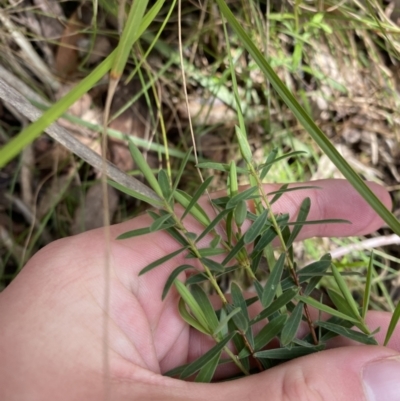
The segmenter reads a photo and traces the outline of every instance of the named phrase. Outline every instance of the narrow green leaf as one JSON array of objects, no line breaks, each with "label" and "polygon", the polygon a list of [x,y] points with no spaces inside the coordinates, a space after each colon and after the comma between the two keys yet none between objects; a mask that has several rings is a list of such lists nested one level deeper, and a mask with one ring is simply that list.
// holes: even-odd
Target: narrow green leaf
[{"label": "narrow green leaf", "polygon": [[[241,330],[244,332],[246,332],[249,326],[249,316],[245,298],[244,299],[243,292],[239,286],[234,282],[232,282],[231,285],[231,292],[233,303],[235,307],[240,307],[241,309],[241,313],[243,316],[245,320],[245,325],[242,325]],[[248,334],[251,339],[249,342],[252,343],[253,340],[251,331],[250,330]],[[234,318],[235,324],[236,322],[235,318],[240,315],[238,315]]]},{"label": "narrow green leaf", "polygon": [[[298,222],[302,222],[306,221],[310,210],[311,202],[310,197],[306,197],[301,204],[298,215],[296,221]],[[289,248],[293,243],[302,229],[302,225],[295,225],[293,229],[289,238],[286,244],[287,247]]]},{"label": "narrow green leaf", "polygon": [[295,289],[291,289],[287,291],[286,291],[281,295],[266,308],[251,320],[250,323],[252,325],[259,322],[260,321],[267,318],[289,303],[298,293],[298,289],[296,287]]},{"label": "narrow green leaf", "polygon": [[139,275],[141,275],[164,263],[169,260],[173,258],[188,248],[185,246],[165,256],[160,258],[153,262],[148,265],[139,272]]},{"label": "narrow green leaf", "polygon": [[174,269],[170,275],[169,276],[164,286],[164,288],[162,294],[162,300],[164,300],[175,279],[179,276],[179,274],[188,269],[194,269],[194,267],[190,265],[184,264],[186,265],[181,265]]},{"label": "narrow green leaf", "polygon": [[252,243],[262,231],[265,225],[267,218],[268,211],[264,210],[253,223],[247,231],[244,236],[244,243],[247,244]]},{"label": "narrow green leaf", "polygon": [[263,287],[259,281],[255,279],[253,283],[257,294],[258,299],[261,301],[263,291]]},{"label": "narrow green leaf", "polygon": [[228,343],[234,337],[236,333],[230,333],[230,334],[223,339],[223,340],[218,343],[206,353],[196,360],[187,366],[183,372],[181,373],[180,378],[183,379],[187,378],[194,374],[199,370],[218,354],[219,354]]},{"label": "narrow green leaf", "polygon": [[215,329],[213,334],[214,336],[216,335],[225,328],[228,323],[232,318],[234,316],[238,313],[241,312],[241,308],[239,307],[238,307],[234,309],[220,321],[218,325]]},{"label": "narrow green leaf", "polygon": [[331,265],[331,269],[336,282],[343,296],[346,300],[349,306],[352,310],[354,316],[357,316],[357,318],[361,318],[358,308],[358,306],[345,282],[336,266],[332,263]]},{"label": "narrow green leaf", "polygon": [[209,335],[209,329],[205,327],[194,318],[187,310],[186,306],[185,301],[181,298],[178,305],[178,310],[182,319],[192,327],[204,334]]},{"label": "narrow green leaf", "polygon": [[269,193],[266,195],[270,195],[274,194],[274,196],[270,201],[270,205],[272,205],[279,200],[282,195],[288,191],[288,184],[283,184],[278,191],[274,191],[271,193]]},{"label": "narrow green leaf", "polygon": [[285,258],[285,254],[282,253],[275,264],[271,271],[263,291],[261,302],[264,308],[269,306],[273,300],[276,294],[281,278],[283,271]]},{"label": "narrow green leaf", "polygon": [[190,246],[189,245],[188,241],[183,237],[175,227],[171,227],[166,229],[167,233],[172,236],[175,240],[183,246],[186,247]]},{"label": "narrow green leaf", "polygon": [[[219,171],[228,172],[230,171],[230,164],[217,163],[211,162],[202,162],[197,164],[197,167],[211,169]],[[237,172],[244,174],[248,174],[248,170],[244,168],[236,167]]]},{"label": "narrow green leaf", "polygon": [[195,319],[197,320],[204,329],[206,329],[208,334],[210,334],[213,332],[210,329],[207,318],[206,318],[204,313],[197,301],[189,290],[184,283],[176,279],[175,278],[174,283],[177,290],[187,306],[188,306]]},{"label": "narrow green leaf", "polygon": [[274,161],[276,158],[278,152],[278,148],[274,148],[268,155],[266,161],[266,163],[259,166],[258,165],[258,169],[262,169],[260,176],[261,179],[264,179],[267,174],[272,166]]},{"label": "narrow green leaf", "polygon": [[257,190],[257,187],[251,187],[246,190],[241,192],[236,195],[235,195],[228,201],[226,205],[226,209],[232,209],[238,205],[241,201],[245,201],[251,199],[254,194]]},{"label": "narrow green leaf", "polygon": [[148,227],[144,227],[146,228],[142,228],[134,230],[129,231],[124,233],[117,237],[118,240],[130,238],[147,234],[151,233],[150,232],[150,228]]},{"label": "narrow green leaf", "polygon": [[198,252],[201,257],[206,257],[215,256],[223,254],[227,253],[226,252],[224,249],[220,248],[200,248],[202,249],[198,249]]},{"label": "narrow green leaf", "polygon": [[245,161],[249,164],[251,164],[252,160],[252,155],[250,147],[246,137],[242,132],[242,130],[238,127],[240,126],[235,126],[235,130],[240,150],[241,153]]},{"label": "narrow green leaf", "polygon": [[207,258],[203,257],[202,259],[201,257],[201,262],[213,272],[220,273],[224,272],[225,268],[224,266],[219,263]]},{"label": "narrow green leaf", "polygon": [[164,169],[161,169],[158,173],[158,182],[164,197],[165,200],[170,199],[171,195],[171,189],[169,179],[167,173]]},{"label": "narrow green leaf", "polygon": [[397,325],[400,318],[400,302],[399,302],[396,307],[394,311],[388,327],[387,333],[385,337],[384,344],[386,347]]},{"label": "narrow green leaf", "polygon": [[[170,214],[166,214],[162,216],[161,216],[154,221],[153,222],[150,227],[150,231],[153,232],[160,230],[160,229],[166,221],[172,217]],[[174,222],[170,222],[173,224],[174,224]]]},{"label": "narrow green leaf", "polygon": [[[190,147],[188,151],[186,153],[181,163],[176,177],[172,188],[171,195],[172,197],[173,191],[174,193],[177,188],[179,183],[188,161],[192,152],[193,148],[194,147]],[[169,202],[172,199],[168,199]]]},{"label": "narrow green leaf", "polygon": [[201,309],[207,321],[209,328],[214,332],[219,323],[219,322],[214,309],[207,295],[202,288],[198,285],[193,285],[191,288],[191,292],[197,303]]},{"label": "narrow green leaf", "polygon": [[220,243],[222,239],[220,235],[215,235],[215,236],[210,243],[210,246],[213,248],[217,248]]},{"label": "narrow green leaf", "polygon": [[196,243],[200,241],[203,238],[216,227],[216,225],[231,211],[225,209],[218,214],[210,224],[208,224],[204,231],[200,234],[196,241]]},{"label": "narrow green leaf", "polygon": [[337,334],[341,335],[357,342],[369,345],[378,345],[375,339],[365,334],[345,327],[324,321],[320,321],[316,323],[322,327]]},{"label": "narrow green leaf", "polygon": [[359,321],[350,316],[344,314],[310,297],[306,297],[298,295],[297,298],[299,300],[317,309],[327,313],[333,316],[336,316],[345,320],[350,321],[356,324],[360,322]]},{"label": "narrow green leaf", "polygon": [[129,148],[133,159],[151,187],[157,194],[159,196],[163,199],[163,194],[159,185],[150,167],[140,151],[134,143],[133,141],[129,140]]},{"label": "narrow green leaf", "polygon": [[276,359],[289,360],[314,353],[320,351],[322,351],[325,347],[324,343],[318,346],[310,347],[304,347],[296,346],[289,349],[283,348],[273,349],[256,352],[254,355],[255,357],[260,358]]},{"label": "narrow green leaf", "polygon": [[184,219],[186,215],[190,212],[193,207],[204,193],[207,189],[214,177],[210,176],[203,182],[195,193],[188,205],[181,219],[182,220]]},{"label": "narrow green leaf", "polygon": [[254,347],[255,351],[259,351],[267,345],[281,332],[284,327],[287,320],[287,315],[280,315],[272,320],[262,328],[255,338],[255,343]]},{"label": "narrow green leaf", "polygon": [[130,7],[130,11],[128,15],[127,21],[121,35],[116,51],[116,53],[111,71],[112,79],[119,79],[121,76],[129,56],[131,49],[137,38],[137,33],[147,6],[148,0],[144,0],[142,1],[134,1]]},{"label": "narrow green leaf", "polygon": [[373,267],[374,255],[372,250],[371,252],[369,262],[367,270],[367,274],[365,287],[363,299],[362,309],[362,313],[361,315],[363,319],[365,319],[367,311],[368,311],[369,304],[372,285],[372,279]]},{"label": "narrow green leaf", "polygon": [[247,216],[247,203],[244,201],[239,202],[239,203],[234,210],[234,213],[235,221],[238,227],[241,227],[243,224]]},{"label": "narrow green leaf", "polygon": [[238,193],[238,189],[237,174],[236,165],[234,161],[232,160],[230,164],[229,181],[229,192],[230,196],[234,196],[235,195]]},{"label": "narrow green leaf", "polygon": [[255,246],[252,252],[252,256],[257,254],[263,251],[265,247],[269,245],[274,239],[277,235],[275,230],[271,227],[264,232]]},{"label": "narrow green leaf", "polygon": [[[159,208],[159,207],[163,207],[163,203],[161,199],[159,201],[153,198],[151,198],[136,191],[132,189],[129,189],[122,185],[116,182],[109,180],[108,179],[108,184],[118,190],[132,197],[145,202],[152,206]],[[155,193],[154,196],[158,196]]]},{"label": "narrow green leaf", "polygon": [[269,168],[274,164],[278,162],[287,158],[294,157],[303,154],[307,154],[307,152],[303,151],[294,151],[283,155],[278,157],[276,157],[278,150],[276,147],[274,150],[269,154],[265,163],[258,166],[257,169],[261,169],[264,171],[265,168],[269,167]]},{"label": "narrow green leaf", "polygon": [[292,342],[295,337],[301,322],[302,318],[304,304],[300,301],[295,307],[288,319],[282,331],[280,338],[282,345],[286,346]]},{"label": "narrow green leaf", "polygon": [[[206,227],[208,226],[210,222],[209,218],[201,206],[197,203],[190,208],[190,214],[198,221],[204,226]],[[192,197],[183,191],[177,189],[174,193],[174,197],[176,201],[180,204],[186,209],[187,209],[192,199]]]},{"label": "narrow green leaf", "polygon": [[336,307],[340,312],[355,319],[358,319],[358,316],[354,315],[352,308],[349,305],[345,298],[343,297],[335,291],[331,289],[328,288],[327,291],[329,297]]},{"label": "narrow green leaf", "polygon": [[218,364],[222,351],[221,351],[215,355],[212,359],[201,368],[198,374],[195,379],[195,382],[207,383],[211,382]]},{"label": "narrow green leaf", "polygon": [[226,257],[222,262],[222,266],[223,264],[225,266],[231,259],[235,257],[238,252],[245,246],[244,241],[244,237],[242,236],[231,250]]}]

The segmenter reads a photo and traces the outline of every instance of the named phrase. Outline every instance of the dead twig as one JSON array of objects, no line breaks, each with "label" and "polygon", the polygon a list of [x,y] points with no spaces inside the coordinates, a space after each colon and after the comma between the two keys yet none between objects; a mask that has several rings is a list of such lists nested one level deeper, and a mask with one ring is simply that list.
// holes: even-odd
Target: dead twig
[{"label": "dead twig", "polygon": [[[100,171],[104,171],[108,177],[127,188],[135,191],[149,198],[159,201],[159,198],[154,191],[138,180],[126,174],[120,170],[114,165],[108,161],[103,166],[102,158],[92,150],[83,144],[73,136],[65,129],[55,123],[46,128],[45,132],[55,140],[83,160]],[[35,107],[23,96],[12,87],[15,85],[7,83],[4,79],[0,79],[0,97],[6,104],[10,104],[18,109],[19,112],[31,121],[37,120],[43,113]],[[16,78],[12,74],[8,74],[8,78],[16,82],[18,89],[25,85]],[[39,95],[35,95],[36,101]],[[7,74],[2,74],[3,78]]]}]

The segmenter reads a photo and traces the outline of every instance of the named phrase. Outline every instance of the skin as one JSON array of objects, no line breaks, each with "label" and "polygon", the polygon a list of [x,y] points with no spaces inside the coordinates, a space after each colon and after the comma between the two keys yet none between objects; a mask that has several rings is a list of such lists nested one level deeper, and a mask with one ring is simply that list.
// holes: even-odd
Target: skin
[{"label": "skin", "polygon": [[[122,241],[114,240],[119,235],[130,230],[148,226],[151,221],[147,215],[110,227],[110,245],[108,249],[103,229],[94,230],[77,236],[55,241],[37,253],[27,264],[19,275],[0,295],[0,399],[5,400],[221,400],[365,400],[361,376],[365,364],[390,356],[397,356],[400,348],[400,334],[397,330],[388,348],[353,345],[341,339],[333,349],[292,361],[256,375],[231,382],[200,384],[163,377],[162,372],[191,361],[207,351],[212,344],[207,338],[196,333],[183,322],[177,311],[178,295],[173,289],[165,300],[161,302],[161,293],[166,280],[173,269],[185,260],[181,255],[140,277],[137,273],[149,263],[175,250],[180,246],[166,234],[159,232]],[[308,195],[311,199],[310,220],[338,218],[351,220],[353,224],[334,224],[305,227],[300,234],[299,240],[315,236],[346,236],[367,234],[379,228],[383,222],[345,180],[323,180],[311,183],[323,189],[297,191],[285,194],[274,206],[274,212],[287,212],[294,218],[303,199]],[[376,312],[369,315],[368,322],[371,328],[382,327],[378,340],[382,341],[390,318],[389,314]],[[387,206],[391,206],[390,198],[385,189],[375,184],[369,184],[372,189]],[[110,252],[108,284],[109,294],[105,292],[104,277],[107,248]],[[199,231],[200,227],[188,217],[187,226],[190,231]],[[229,375],[232,371],[230,366],[219,372],[220,378]],[[271,185],[266,187],[267,193],[277,188]]]}]

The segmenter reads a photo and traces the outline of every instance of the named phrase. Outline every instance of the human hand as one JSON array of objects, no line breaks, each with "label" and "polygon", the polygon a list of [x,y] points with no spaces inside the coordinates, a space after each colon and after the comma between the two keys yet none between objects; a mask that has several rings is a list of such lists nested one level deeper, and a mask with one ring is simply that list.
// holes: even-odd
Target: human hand
[{"label": "human hand", "polygon": [[[211,344],[182,321],[177,309],[178,295],[172,290],[163,302],[160,296],[166,280],[173,269],[185,260],[181,255],[141,277],[137,273],[146,265],[178,248],[176,242],[165,233],[159,232],[122,241],[114,240],[119,235],[129,230],[149,226],[149,216],[143,216],[111,227],[109,247],[103,228],[54,242],[36,254],[27,264],[19,275],[0,295],[0,399],[5,400],[97,400],[218,400],[222,399],[281,400],[366,400],[365,391],[369,391],[369,400],[399,400],[398,378],[400,373],[400,331],[394,335],[389,348],[366,346],[351,346],[332,349],[291,361],[262,373],[234,381],[209,384],[190,383],[161,376],[164,372],[193,360],[208,350]],[[311,220],[340,218],[352,221],[352,225],[336,224],[304,227],[299,237],[363,235],[380,227],[381,220],[346,181],[339,180],[312,182],[324,189],[286,193],[274,206],[274,212],[285,212],[295,216],[302,200],[308,195],[311,199],[311,210],[309,216]],[[381,341],[390,318],[389,314],[374,312],[368,318],[371,327],[382,326]],[[369,184],[386,205],[390,205],[390,198],[383,188],[375,184]],[[377,392],[363,384],[362,377],[380,386]],[[190,232],[198,229],[197,223],[187,218]],[[386,393],[383,387],[392,378]],[[220,370],[219,375],[224,376],[228,373]]]}]

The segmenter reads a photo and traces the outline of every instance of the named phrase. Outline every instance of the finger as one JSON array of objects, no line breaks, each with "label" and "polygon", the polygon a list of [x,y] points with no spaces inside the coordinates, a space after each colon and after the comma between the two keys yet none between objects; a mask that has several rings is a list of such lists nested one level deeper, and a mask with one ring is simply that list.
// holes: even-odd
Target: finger
[{"label": "finger", "polygon": [[370,401],[399,401],[400,355],[394,351],[380,346],[374,347],[360,346],[358,347],[346,347],[322,352],[296,359],[268,370],[262,373],[233,381],[209,384],[188,383],[163,377],[146,384],[142,384],[132,380],[130,384],[135,393],[140,389],[148,397],[142,399],[169,399],[165,394],[174,395],[174,400],[228,400],[232,401],[241,400],[263,401],[267,400],[282,401],[318,401],[322,400],[329,401],[365,400]]}]

